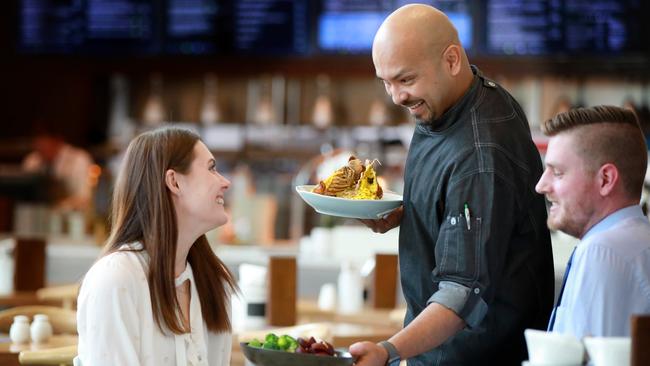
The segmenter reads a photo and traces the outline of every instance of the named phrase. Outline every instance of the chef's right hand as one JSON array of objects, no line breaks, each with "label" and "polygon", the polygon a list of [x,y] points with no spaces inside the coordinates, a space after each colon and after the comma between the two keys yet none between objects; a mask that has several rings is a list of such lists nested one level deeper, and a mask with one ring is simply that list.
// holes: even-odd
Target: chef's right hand
[{"label": "chef's right hand", "polygon": [[360,219],[360,221],[368,227],[374,232],[379,233],[384,233],[400,225],[403,214],[403,206],[400,206],[381,219],[371,220],[373,219]]}]

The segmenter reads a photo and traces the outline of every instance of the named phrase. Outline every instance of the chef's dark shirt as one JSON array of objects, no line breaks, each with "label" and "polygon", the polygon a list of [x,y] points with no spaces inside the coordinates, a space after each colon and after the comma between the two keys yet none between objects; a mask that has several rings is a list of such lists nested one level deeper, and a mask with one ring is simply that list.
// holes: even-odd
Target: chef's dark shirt
[{"label": "chef's dark shirt", "polygon": [[[466,327],[437,348],[408,360],[408,365],[520,365],[527,357],[524,333],[525,328],[545,329],[553,306],[554,276],[550,236],[546,224],[547,215],[543,196],[536,193],[534,188],[543,171],[540,156],[532,140],[527,120],[521,108],[511,95],[493,81],[483,77],[479,70],[473,66],[475,76],[470,88],[456,104],[431,124],[417,123],[405,166],[404,213],[400,228],[399,253],[402,285],[407,305],[406,326],[430,303],[438,303],[452,310],[465,321]],[[470,215],[464,214],[466,204]]]}]

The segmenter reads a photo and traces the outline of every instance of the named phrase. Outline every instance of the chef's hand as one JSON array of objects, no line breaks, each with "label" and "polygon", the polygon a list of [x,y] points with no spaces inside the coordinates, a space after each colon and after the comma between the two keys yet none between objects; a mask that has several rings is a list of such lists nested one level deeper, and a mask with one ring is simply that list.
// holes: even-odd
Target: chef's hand
[{"label": "chef's hand", "polygon": [[388,214],[388,215],[381,219],[371,220],[373,219],[360,219],[360,221],[370,228],[373,232],[380,233],[384,233],[400,225],[403,214],[403,206],[399,207]]},{"label": "chef's hand", "polygon": [[388,352],[383,347],[368,341],[352,344],[349,348],[350,354],[356,359],[355,366],[384,366],[388,359]]}]

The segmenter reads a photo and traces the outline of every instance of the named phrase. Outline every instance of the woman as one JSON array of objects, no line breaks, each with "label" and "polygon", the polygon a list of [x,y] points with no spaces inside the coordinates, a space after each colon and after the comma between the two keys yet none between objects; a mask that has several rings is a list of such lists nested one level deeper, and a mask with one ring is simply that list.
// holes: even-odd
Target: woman
[{"label": "woman", "polygon": [[163,128],[139,135],[129,145],[117,180],[112,203],[112,230],[102,258],[97,261],[85,276],[78,299],[79,359],[83,365],[228,365],[230,361],[231,342],[230,295],[237,289],[232,275],[212,251],[204,233],[227,222],[224,206],[224,194],[231,183],[217,172],[214,157],[196,134],[180,128]]}]

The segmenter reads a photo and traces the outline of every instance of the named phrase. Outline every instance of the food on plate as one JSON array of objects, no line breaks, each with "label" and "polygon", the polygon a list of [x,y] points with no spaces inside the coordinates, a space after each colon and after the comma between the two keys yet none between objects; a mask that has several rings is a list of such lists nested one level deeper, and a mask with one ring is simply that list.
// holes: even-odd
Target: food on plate
[{"label": "food on plate", "polygon": [[307,339],[299,337],[297,340],[288,335],[284,335],[278,336],[273,333],[268,333],[263,341],[256,338],[248,342],[248,346],[256,348],[268,349],[273,350],[277,350],[294,353],[307,353],[322,356],[336,356],[333,346],[329,343],[323,340],[317,341],[313,336]]},{"label": "food on plate", "polygon": [[300,336],[297,340],[299,345],[295,352],[298,353],[308,353],[317,355],[322,356],[336,356],[333,346],[329,343],[323,340],[317,341],[313,336],[308,339],[300,338]]},{"label": "food on plate", "polygon": [[378,184],[376,173],[373,166],[375,162],[379,163],[376,159],[371,162],[367,159],[364,165],[356,156],[351,156],[348,161],[347,165],[338,169],[326,179],[320,182],[312,191],[314,193],[330,196],[352,199],[381,199],[383,195],[383,188]]},{"label": "food on plate", "polygon": [[282,335],[278,337],[275,333],[269,333],[265,336],[264,341],[262,341],[256,338],[253,339],[247,344],[251,347],[267,349],[276,350],[280,350],[288,352],[295,352],[296,348],[298,348],[298,343],[295,339],[288,335]]}]

